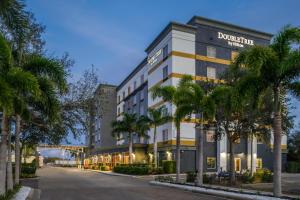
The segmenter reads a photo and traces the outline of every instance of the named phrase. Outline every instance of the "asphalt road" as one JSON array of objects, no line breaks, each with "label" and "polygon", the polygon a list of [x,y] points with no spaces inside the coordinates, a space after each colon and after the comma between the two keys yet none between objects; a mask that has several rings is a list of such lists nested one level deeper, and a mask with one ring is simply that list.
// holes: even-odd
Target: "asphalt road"
[{"label": "asphalt road", "polygon": [[83,171],[77,169],[63,168],[47,167],[38,170],[38,176],[40,177],[39,186],[41,190],[41,199],[44,200],[98,200],[102,199],[105,200],[184,200],[224,200],[226,199],[207,195],[199,194],[171,188],[149,185],[148,181],[129,177],[112,176],[93,172]]}]

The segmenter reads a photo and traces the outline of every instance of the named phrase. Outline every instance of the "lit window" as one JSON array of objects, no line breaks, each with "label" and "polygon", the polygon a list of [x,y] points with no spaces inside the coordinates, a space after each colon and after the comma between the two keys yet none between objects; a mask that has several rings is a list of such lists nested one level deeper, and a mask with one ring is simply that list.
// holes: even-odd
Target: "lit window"
[{"label": "lit window", "polygon": [[216,48],[211,46],[207,46],[207,57],[216,58]]},{"label": "lit window", "polygon": [[162,133],[163,139],[162,137],[163,141],[163,142],[168,141],[168,129],[166,129],[162,131]]},{"label": "lit window", "polygon": [[209,142],[215,142],[215,131],[211,130],[208,130],[206,133],[206,141]]},{"label": "lit window", "polygon": [[256,168],[258,169],[262,169],[262,158],[257,158],[256,161]]},{"label": "lit window", "polygon": [[163,60],[165,60],[168,56],[168,45],[166,45],[163,49]]},{"label": "lit window", "polygon": [[239,54],[240,53],[236,51],[232,51],[231,54],[231,60],[234,61]]},{"label": "lit window", "polygon": [[163,80],[166,80],[168,77],[168,66],[165,66],[163,69]]},{"label": "lit window", "polygon": [[213,79],[217,78],[216,77],[216,69],[213,67],[207,67],[207,77]]},{"label": "lit window", "polygon": [[216,158],[214,157],[207,157],[207,169],[215,169],[216,167]]}]

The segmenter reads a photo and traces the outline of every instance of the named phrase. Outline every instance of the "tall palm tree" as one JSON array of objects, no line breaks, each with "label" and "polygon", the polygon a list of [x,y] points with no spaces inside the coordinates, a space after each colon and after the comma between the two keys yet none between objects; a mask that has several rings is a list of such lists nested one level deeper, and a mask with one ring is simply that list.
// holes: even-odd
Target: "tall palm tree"
[{"label": "tall palm tree", "polygon": [[9,94],[8,97],[12,99],[10,104],[6,103],[0,105],[2,110],[2,123],[1,130],[2,136],[0,158],[0,195],[3,195],[5,193],[6,179],[6,157],[7,147],[8,125],[8,118],[11,113],[12,107],[13,107],[12,102],[14,97],[19,93],[23,93],[28,95],[28,96],[32,95],[37,96],[40,92],[38,82],[35,76],[28,72],[26,72],[20,68],[15,66],[12,59],[12,53],[10,48],[8,44],[4,38],[0,35],[0,50],[1,48],[0,55],[0,81],[6,88],[7,92],[4,94]]},{"label": "tall palm tree", "polygon": [[[164,102],[168,102],[172,104],[178,108],[180,105],[180,98],[183,94],[183,92],[185,89],[185,78],[187,77],[183,77],[179,82],[177,86],[177,87],[166,85],[168,86],[154,86],[151,90],[153,99],[160,97]],[[180,178],[180,137],[181,139],[180,129],[181,121],[186,117],[188,113],[183,112],[176,109],[174,113],[173,112],[173,117],[176,129],[176,182],[179,182]]]},{"label": "tall palm tree", "polygon": [[[189,117],[194,113],[197,117],[195,128],[197,130],[199,130],[199,134],[196,140],[197,144],[197,151],[198,159],[197,157],[198,164],[197,185],[201,186],[203,183],[203,158],[204,124],[205,121],[213,120],[215,112],[215,105],[210,94],[206,93],[202,87],[197,83],[193,82],[192,76],[187,76],[184,78],[185,84],[184,82],[185,88],[182,92],[182,95],[179,96],[180,105],[177,109],[183,113],[188,113]],[[197,132],[196,135],[197,137]]]},{"label": "tall palm tree", "polygon": [[153,140],[154,164],[154,165],[156,169],[158,165],[157,162],[157,127],[164,124],[172,119],[172,117],[168,115],[168,114],[164,112],[166,110],[165,106],[163,106],[156,109],[152,109],[151,107],[148,111],[148,120],[149,126],[153,126],[154,131],[153,136]]},{"label": "tall palm tree", "polygon": [[279,99],[287,93],[285,92],[290,92],[296,96],[300,96],[300,84],[299,80],[300,72],[300,51],[299,47],[300,43],[300,29],[297,27],[286,26],[276,35],[275,35],[270,45],[265,47],[259,46],[255,46],[241,52],[237,58],[234,64],[239,67],[244,67],[248,69],[250,73],[244,81],[244,86],[243,90],[254,91],[255,94],[261,94],[267,89],[271,89],[273,92],[272,96],[273,102],[273,123],[272,127],[274,134],[274,152],[273,150],[274,160],[273,168],[274,174],[274,185],[273,190],[274,196],[281,196],[282,192],[281,187],[281,172],[282,168],[281,149],[281,140],[283,132],[282,129],[282,103]]},{"label": "tall palm tree", "polygon": [[41,94],[39,98],[33,97],[32,96],[28,97],[22,94],[18,94],[18,98],[15,98],[14,105],[14,111],[16,120],[15,139],[15,156],[16,160],[15,167],[15,184],[19,184],[20,154],[20,134],[22,130],[21,126],[21,122],[23,118],[27,118],[27,120],[32,120],[34,120],[35,116],[29,116],[29,119],[28,119],[28,108],[32,109],[31,110],[31,114],[36,113],[43,114],[43,116],[53,121],[57,116],[59,107],[58,98],[56,93],[61,93],[65,92],[67,87],[66,80],[66,73],[62,64],[54,59],[50,59],[42,56],[36,55],[27,55],[20,63],[20,67],[25,71],[29,72],[37,78]]},{"label": "tall palm tree", "polygon": [[148,128],[146,120],[142,117],[139,117],[135,114],[131,114],[125,113],[122,119],[121,120],[113,121],[111,125],[112,125],[112,133],[115,138],[120,139],[118,140],[123,139],[127,138],[127,139],[129,143],[129,163],[132,164],[133,162],[132,153],[133,155],[133,138],[135,134],[139,137],[146,137],[146,133]]}]

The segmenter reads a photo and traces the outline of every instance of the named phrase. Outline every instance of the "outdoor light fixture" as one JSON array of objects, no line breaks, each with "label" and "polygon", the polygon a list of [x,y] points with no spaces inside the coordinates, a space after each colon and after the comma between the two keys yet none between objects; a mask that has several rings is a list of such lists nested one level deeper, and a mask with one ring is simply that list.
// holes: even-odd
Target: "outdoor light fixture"
[{"label": "outdoor light fixture", "polygon": [[222,152],[221,155],[222,158],[226,158],[226,152]]}]

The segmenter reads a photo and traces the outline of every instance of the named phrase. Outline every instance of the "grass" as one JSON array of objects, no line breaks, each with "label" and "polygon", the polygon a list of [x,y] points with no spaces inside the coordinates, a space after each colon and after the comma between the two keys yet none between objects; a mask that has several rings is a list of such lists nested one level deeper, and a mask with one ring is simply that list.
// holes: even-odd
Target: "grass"
[{"label": "grass", "polygon": [[7,191],[5,195],[0,196],[0,200],[8,200],[12,199],[15,194],[20,190],[21,186],[22,185],[18,185],[14,186],[14,189],[12,190]]}]

